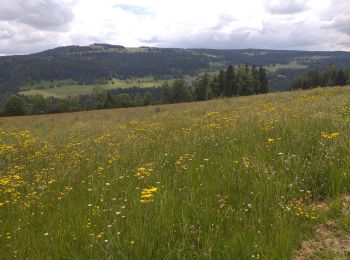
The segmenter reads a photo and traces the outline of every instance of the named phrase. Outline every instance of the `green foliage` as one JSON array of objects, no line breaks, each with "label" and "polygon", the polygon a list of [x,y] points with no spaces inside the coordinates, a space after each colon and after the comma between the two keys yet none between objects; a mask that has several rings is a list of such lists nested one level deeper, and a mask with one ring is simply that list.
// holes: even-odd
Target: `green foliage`
[{"label": "green foliage", "polygon": [[47,101],[42,95],[36,94],[38,95],[34,95],[31,99],[31,114],[43,114],[47,113],[48,109],[48,106]]},{"label": "green foliage", "polygon": [[338,71],[334,65],[328,65],[326,70],[320,73],[317,69],[310,70],[306,76],[301,76],[294,78],[293,83],[290,89],[309,89],[321,86],[321,87],[344,86],[349,83],[350,75],[347,70],[340,70]]},{"label": "green foliage", "polygon": [[173,103],[174,101],[174,97],[173,88],[169,85],[168,81],[167,81],[163,83],[161,87],[161,103],[166,104]]},{"label": "green foliage", "polygon": [[151,92],[149,91],[147,91],[144,95],[144,105],[152,105],[154,102],[153,96]]},{"label": "green foliage", "polygon": [[341,86],[345,86],[347,83],[347,75],[342,71],[344,70],[339,70],[336,77],[336,85]]},{"label": "green foliage", "polygon": [[267,93],[268,91],[268,81],[266,71],[264,68],[260,67],[258,75],[259,75],[259,83],[260,89],[258,89],[258,93]]},{"label": "green foliage", "polygon": [[172,86],[173,98],[174,102],[177,103],[182,102],[186,102],[191,101],[192,98],[191,95],[189,87],[187,86],[185,81],[181,79],[174,81]]},{"label": "green foliage", "polygon": [[[205,73],[195,79],[191,83],[189,78],[183,79],[176,79],[169,82],[165,80],[161,87],[137,87],[127,88],[107,89],[101,85],[92,85],[91,94],[76,96],[76,95],[58,98],[37,94],[33,96],[23,96],[25,104],[31,108],[29,112],[33,114],[58,113],[87,110],[100,109],[116,108],[138,106],[145,106],[159,103],[163,104],[196,101],[202,101],[220,97],[224,97],[259,94],[268,92],[267,86],[268,82],[265,69],[261,68],[258,71],[254,65],[250,68],[248,65],[244,66],[239,66],[236,71],[231,64],[226,71],[220,71],[218,74],[214,73]],[[41,90],[31,90],[35,92]]]},{"label": "green foliage", "polygon": [[225,78],[225,84],[223,88],[224,90],[223,92],[224,96],[228,96],[228,97],[239,94],[238,93],[238,92],[235,79],[235,73],[234,68],[231,64],[227,69],[226,71]]},{"label": "green foliage", "polygon": [[195,84],[196,92],[196,100],[206,100],[215,97],[225,96],[228,97],[233,96],[250,95],[264,93],[268,93],[268,81],[265,69],[261,67],[258,71],[254,64],[251,68],[247,65],[243,67],[244,66],[238,66],[236,70],[231,64],[225,72],[221,71],[211,79],[208,78],[208,74],[204,74]]},{"label": "green foliage", "polygon": [[98,109],[102,109],[107,107],[107,95],[103,88],[99,86],[96,86],[93,90],[93,94],[92,94],[96,99],[95,103],[95,107]]},{"label": "green foliage", "polygon": [[118,107],[130,107],[132,105],[129,94],[119,94],[116,101]]},{"label": "green foliage", "polygon": [[211,88],[210,87],[209,77],[207,73],[205,73],[202,77],[197,83],[196,88],[196,100],[200,101],[207,100],[208,100]]},{"label": "green foliage", "polygon": [[[143,106],[145,102],[144,103],[144,99],[142,95],[140,94],[142,93],[137,93],[135,96],[135,102],[134,100],[135,106]],[[153,100],[153,97],[152,98]]]},{"label": "green foliage", "polygon": [[12,95],[8,97],[5,103],[3,111],[3,115],[8,116],[16,116],[25,115],[27,112],[26,104],[22,98],[16,95]]}]

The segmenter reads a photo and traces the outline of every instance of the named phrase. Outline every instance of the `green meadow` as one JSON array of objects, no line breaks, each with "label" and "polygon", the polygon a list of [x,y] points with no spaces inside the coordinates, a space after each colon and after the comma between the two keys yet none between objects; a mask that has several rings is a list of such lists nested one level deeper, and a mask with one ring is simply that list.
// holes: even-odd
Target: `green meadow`
[{"label": "green meadow", "polygon": [[[174,81],[174,79],[164,80],[157,80],[152,77],[146,77],[142,78],[138,78],[125,80],[115,79],[111,80],[106,83],[102,84],[96,84],[82,85],[70,80],[66,81],[43,81],[36,84],[24,86],[21,89],[23,90],[18,93],[21,95],[31,96],[39,94],[44,97],[48,97],[65,98],[70,96],[73,97],[92,94],[95,88],[100,88],[104,90],[109,90],[123,88],[127,88],[138,87],[142,88],[151,87],[159,87],[166,82],[170,83]],[[194,77],[190,76],[185,76],[182,78],[186,81],[194,80]]]},{"label": "green meadow", "polygon": [[[350,192],[350,87],[336,87],[310,90],[267,94],[248,97],[228,98],[202,102],[50,115],[6,118],[0,118],[0,259],[241,259],[292,259],[297,256],[303,242],[315,238],[315,228],[341,215],[340,197]],[[341,223],[343,230],[350,230],[350,215],[343,215]],[[333,255],[326,252],[310,253],[312,257]],[[51,92],[57,89],[44,89]]]}]

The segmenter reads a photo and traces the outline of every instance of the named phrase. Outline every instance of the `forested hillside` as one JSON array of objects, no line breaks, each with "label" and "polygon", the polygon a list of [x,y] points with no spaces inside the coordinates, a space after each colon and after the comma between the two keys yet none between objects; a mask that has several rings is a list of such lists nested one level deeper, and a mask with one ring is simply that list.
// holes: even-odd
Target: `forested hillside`
[{"label": "forested hillside", "polygon": [[167,49],[143,47],[137,48],[127,48],[117,45],[97,44],[83,47],[77,46],[62,47],[30,55],[0,57],[0,97],[7,93],[16,92],[24,85],[33,84],[42,80],[74,80],[81,84],[88,84],[107,81],[113,78],[126,79],[136,77],[152,76],[157,79],[179,78],[183,75],[194,75],[204,71],[218,71],[230,65],[246,64],[266,67],[270,84],[269,89],[284,89],[290,87],[293,78],[305,74],[309,69],[316,68],[323,70],[327,65],[332,64],[341,69],[350,66],[350,52],[317,52],[295,51],[260,50],[249,49],[245,50],[221,50],[199,49]]}]

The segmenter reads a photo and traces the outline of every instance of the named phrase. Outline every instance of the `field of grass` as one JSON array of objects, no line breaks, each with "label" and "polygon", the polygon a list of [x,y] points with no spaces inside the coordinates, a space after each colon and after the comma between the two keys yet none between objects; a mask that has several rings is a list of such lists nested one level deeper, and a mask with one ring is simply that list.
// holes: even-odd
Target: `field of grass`
[{"label": "field of grass", "polygon": [[[109,90],[121,88],[142,87],[160,87],[163,83],[167,81],[170,83],[175,79],[163,80],[156,80],[152,77],[145,77],[143,78],[139,78],[126,80],[114,79],[105,84],[80,85],[78,84],[63,84],[57,87],[48,87],[51,85],[56,83],[51,83],[46,82],[35,85],[29,86],[25,86],[26,90],[19,92],[19,94],[23,95],[32,96],[38,94],[47,97],[65,98],[69,96],[73,97],[75,96],[92,94],[95,87],[100,87],[105,90]],[[184,76],[183,79],[187,81],[190,81],[194,79],[194,77],[188,76]]]},{"label": "field of grass", "polygon": [[267,71],[275,73],[279,71],[277,70],[286,69],[298,70],[301,69],[308,69],[308,66],[306,65],[300,64],[296,62],[291,62],[288,64],[276,64],[270,65],[266,67]]},{"label": "field of grass", "polygon": [[325,222],[329,216],[318,206],[350,191],[350,87],[279,93],[193,103],[52,115],[0,119],[0,250],[2,259],[187,259],[195,258],[222,259],[291,259],[304,241],[312,238],[316,227]]}]

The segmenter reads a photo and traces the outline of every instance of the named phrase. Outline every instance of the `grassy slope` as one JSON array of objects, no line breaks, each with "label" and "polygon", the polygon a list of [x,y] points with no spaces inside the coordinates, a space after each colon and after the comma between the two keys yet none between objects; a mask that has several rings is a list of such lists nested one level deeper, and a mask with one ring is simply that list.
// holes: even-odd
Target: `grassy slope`
[{"label": "grassy slope", "polygon": [[[350,88],[334,88],[227,99],[196,103],[42,116],[0,119],[0,230],[0,250],[2,258],[17,258],[44,259],[52,257],[82,259],[115,258],[154,259],[206,257],[217,259],[247,259],[251,258],[282,259],[290,258],[303,240],[313,235],[313,229],[325,219],[313,202],[327,198],[331,198],[350,191],[350,141]],[[146,204],[140,202],[142,188],[158,187],[158,191],[153,193],[153,202]]]}]

